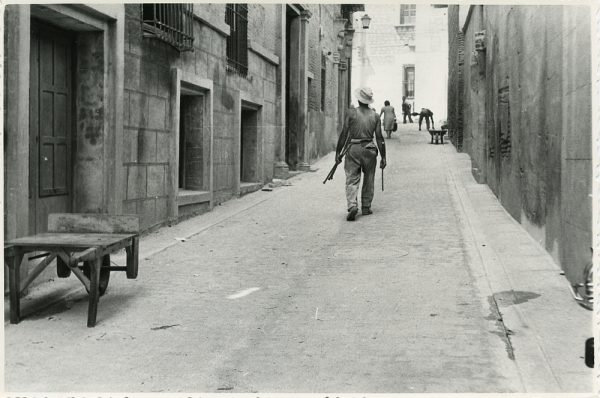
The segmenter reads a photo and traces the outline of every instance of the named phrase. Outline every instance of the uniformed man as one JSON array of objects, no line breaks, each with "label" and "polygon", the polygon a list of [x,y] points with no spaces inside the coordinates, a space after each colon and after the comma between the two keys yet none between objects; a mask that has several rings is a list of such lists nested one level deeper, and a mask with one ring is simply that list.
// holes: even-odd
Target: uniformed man
[{"label": "uniformed man", "polygon": [[[346,190],[347,208],[348,212],[347,221],[354,221],[358,212],[358,190],[362,172],[364,177],[361,195],[361,208],[363,216],[372,214],[371,205],[374,194],[374,183],[378,148],[381,155],[380,168],[384,169],[386,165],[386,151],[384,139],[381,132],[381,119],[368,105],[374,102],[372,90],[367,87],[357,89],[354,93],[358,101],[359,106],[348,110],[341,133],[338,140],[336,151],[336,161],[341,162],[341,154],[345,146],[349,145],[345,156]],[[375,137],[376,143],[372,142]]]}]

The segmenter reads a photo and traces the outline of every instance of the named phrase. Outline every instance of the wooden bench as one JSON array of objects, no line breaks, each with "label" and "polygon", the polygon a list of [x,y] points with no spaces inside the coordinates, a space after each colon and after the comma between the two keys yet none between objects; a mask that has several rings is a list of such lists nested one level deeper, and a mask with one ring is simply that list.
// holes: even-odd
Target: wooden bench
[{"label": "wooden bench", "polygon": [[438,130],[430,129],[429,132],[431,136],[431,144],[434,144],[434,138],[435,140],[435,144],[439,144],[441,140],[441,144],[444,144],[443,140],[443,136],[446,134],[447,130]]},{"label": "wooden bench", "polygon": [[[15,324],[20,322],[20,296],[30,283],[49,265],[56,259],[58,277],[64,278],[74,274],[82,283],[89,294],[88,316],[87,327],[95,326],[99,296],[103,295],[107,288],[111,271],[125,271],[128,279],[136,279],[138,272],[139,231],[139,216],[126,215],[86,214],[62,213],[60,214],[50,214],[48,218],[48,232],[5,241],[5,260],[9,269],[10,322]],[[43,258],[21,282],[20,266],[27,253],[43,252],[27,258],[27,262],[36,259]],[[110,254],[125,248],[127,257],[126,266],[111,266]]]}]

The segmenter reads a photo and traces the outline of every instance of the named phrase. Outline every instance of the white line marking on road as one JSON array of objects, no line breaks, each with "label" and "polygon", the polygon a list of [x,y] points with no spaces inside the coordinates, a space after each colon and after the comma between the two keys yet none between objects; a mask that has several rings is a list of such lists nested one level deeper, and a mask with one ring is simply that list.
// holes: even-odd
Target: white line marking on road
[{"label": "white line marking on road", "polygon": [[315,320],[318,320],[318,307],[316,307],[315,318]]},{"label": "white line marking on road", "polygon": [[260,290],[260,287],[254,287],[239,292],[234,294],[227,297],[229,299],[237,299],[248,295],[256,291]]}]

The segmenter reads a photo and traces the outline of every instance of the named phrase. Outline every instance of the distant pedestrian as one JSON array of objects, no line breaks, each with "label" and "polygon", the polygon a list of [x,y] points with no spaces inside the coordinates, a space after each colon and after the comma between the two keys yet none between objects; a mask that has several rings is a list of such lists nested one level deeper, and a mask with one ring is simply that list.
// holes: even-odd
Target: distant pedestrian
[{"label": "distant pedestrian", "polygon": [[[373,91],[367,87],[357,89],[354,93],[359,103],[358,107],[348,110],[341,133],[338,140],[336,151],[336,162],[341,162],[342,153],[347,146],[345,163],[344,167],[346,175],[346,194],[348,214],[347,221],[354,221],[358,211],[358,190],[362,172],[364,176],[361,195],[362,215],[372,214],[371,205],[374,194],[374,184],[378,147],[381,155],[380,168],[384,169],[386,165],[386,151],[384,139],[381,132],[381,117],[367,105],[373,103]],[[376,145],[373,141],[375,137]]]},{"label": "distant pedestrian", "polygon": [[380,116],[383,114],[384,119],[383,124],[383,129],[386,131],[388,139],[391,138],[391,134],[393,130],[396,119],[395,109],[391,106],[389,101],[386,100],[384,103],[385,106],[381,109]]},{"label": "distant pedestrian", "polygon": [[435,129],[432,111],[426,108],[422,108],[420,113],[419,114],[419,131],[421,131],[421,126],[423,118],[425,118],[427,129],[428,131],[430,128],[430,119],[431,121],[432,128]]},{"label": "distant pedestrian", "polygon": [[404,125],[408,122],[406,120],[408,116],[408,118],[410,123],[414,123],[413,122],[411,115],[411,106],[410,104],[406,102],[406,96],[402,96],[403,103],[402,101],[403,121]]}]

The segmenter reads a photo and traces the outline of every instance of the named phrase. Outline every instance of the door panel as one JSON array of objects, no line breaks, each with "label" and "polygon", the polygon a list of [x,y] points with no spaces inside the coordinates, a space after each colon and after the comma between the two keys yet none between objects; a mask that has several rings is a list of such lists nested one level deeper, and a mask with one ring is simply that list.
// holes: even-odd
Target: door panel
[{"label": "door panel", "polygon": [[72,152],[72,121],[71,117],[72,97],[72,37],[69,32],[34,21],[32,21],[31,48],[30,123],[30,219],[35,220],[30,223],[31,233],[45,232],[47,227],[47,214],[55,212],[70,212],[72,208],[71,176]]}]

